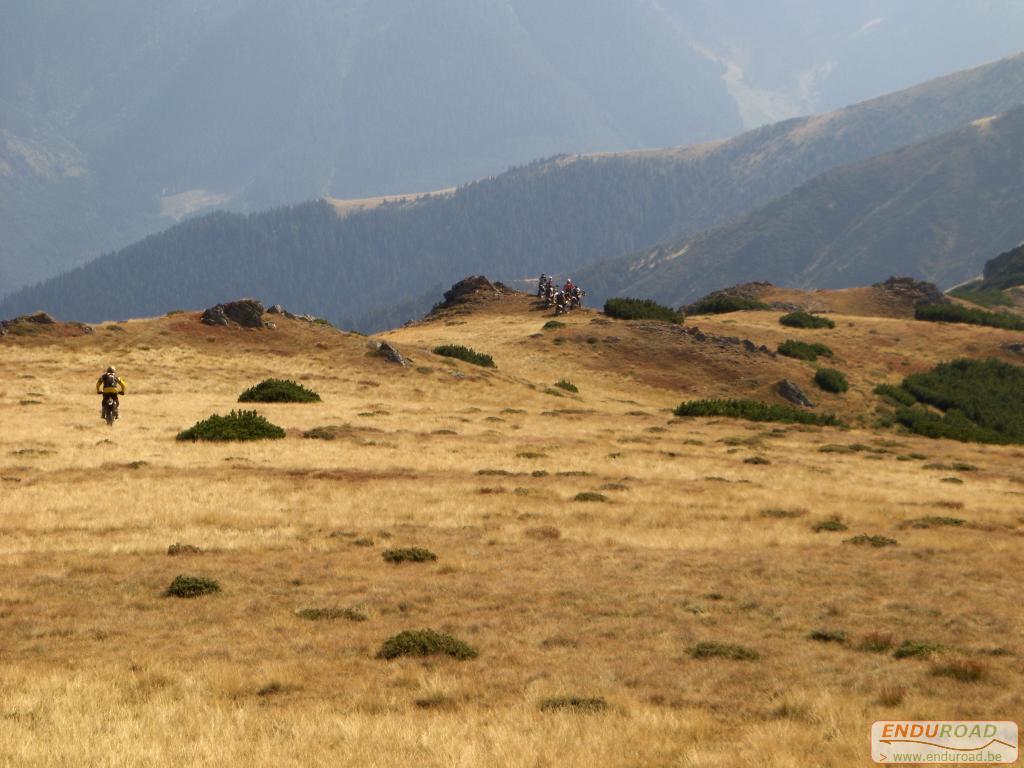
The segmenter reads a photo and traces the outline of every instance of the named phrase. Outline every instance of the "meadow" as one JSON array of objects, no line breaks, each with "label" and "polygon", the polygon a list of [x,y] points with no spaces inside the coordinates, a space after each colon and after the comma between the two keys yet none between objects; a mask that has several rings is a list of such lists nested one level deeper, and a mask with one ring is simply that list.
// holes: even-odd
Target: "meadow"
[{"label": "meadow", "polygon": [[[817,390],[811,364],[714,343],[639,321],[613,321],[587,310],[550,329],[526,298],[511,298],[393,331],[384,337],[413,361],[403,369],[374,354],[364,337],[282,317],[276,329],[206,328],[193,313],[99,325],[90,336],[43,331],[0,339],[0,560],[5,588],[0,592],[0,766],[684,766],[688,768],[855,766],[869,765],[868,728],[877,718],[1024,720],[1023,609],[1017,594],[1024,561],[1024,448],[929,440],[879,426],[876,386],[957,356],[987,356],[1020,334],[998,329],[942,326],[900,318],[833,314],[834,331],[782,328],[778,312],[758,311],[687,319],[710,335],[744,337],[772,348],[788,339],[827,343],[852,386],[844,395]],[[175,441],[177,433],[213,413],[227,414],[244,390],[269,377],[293,379],[319,393],[323,402],[255,406],[288,434],[282,441],[215,444]],[[702,397],[768,397],[782,375],[797,381],[843,428],[674,417],[680,401]],[[379,658],[382,643],[402,631],[425,628],[447,633],[472,646],[476,658]],[[93,382],[108,363],[129,381],[119,423],[108,429],[101,420]],[[214,579],[221,591],[186,600],[164,595],[178,574]],[[461,344],[494,356],[494,370],[430,352],[443,344]],[[436,561],[388,563],[385,548],[429,549]],[[201,550],[168,555],[175,543]]]}]

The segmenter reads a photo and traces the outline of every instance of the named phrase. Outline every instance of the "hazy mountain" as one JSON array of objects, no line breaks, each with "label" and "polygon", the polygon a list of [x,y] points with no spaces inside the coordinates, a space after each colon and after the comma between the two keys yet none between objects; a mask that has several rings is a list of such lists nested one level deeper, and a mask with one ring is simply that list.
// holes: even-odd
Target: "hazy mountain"
[{"label": "hazy mountain", "polygon": [[578,279],[596,287],[595,293],[651,297],[670,304],[680,304],[718,288],[740,282],[764,280],[791,287],[835,288],[867,284],[895,275],[911,275],[949,286],[978,274],[992,255],[1024,240],[1024,221],[1018,214],[1024,204],[1024,106],[1002,116],[978,120],[967,127],[913,146],[824,173],[784,196],[724,226],[702,234],[584,270]]},{"label": "hazy mountain", "polygon": [[[876,156],[1024,103],[1024,56],[1018,56],[833,113],[762,128],[732,140],[676,150],[561,158],[520,168],[464,187],[451,194],[339,216],[324,202],[244,216],[219,214],[194,219],[0,302],[0,317],[44,308],[62,317],[96,321],[116,315],[151,315],[177,308],[206,306],[230,296],[252,294],[362,328],[377,329],[415,316],[437,296],[437,288],[474,271],[508,281],[534,276],[542,270],[563,272],[708,229],[761,206],[832,167]],[[590,287],[610,294],[629,284],[632,277],[613,266],[588,273]]]},{"label": "hazy mountain", "polygon": [[1024,37],[1023,9],[1017,0],[951,0],[938,5],[924,0],[604,0],[458,0],[446,4],[418,0],[182,0],[170,3],[153,0],[6,0],[0,32],[0,294],[157,231],[190,214],[220,206],[243,211],[326,195],[348,197],[443,188],[552,154],[676,145],[734,135],[743,127],[846,103],[1006,54]]},{"label": "hazy mountain", "polygon": [[1020,286],[1024,286],[1024,243],[1002,254],[986,263],[983,273],[983,281],[978,287],[982,289],[994,289],[998,290]]}]

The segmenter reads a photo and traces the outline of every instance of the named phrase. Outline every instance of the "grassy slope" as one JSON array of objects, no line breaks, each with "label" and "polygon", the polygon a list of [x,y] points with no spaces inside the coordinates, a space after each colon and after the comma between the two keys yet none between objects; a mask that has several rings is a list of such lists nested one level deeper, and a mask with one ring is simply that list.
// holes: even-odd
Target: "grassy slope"
[{"label": "grassy slope", "polygon": [[[0,396],[0,554],[8,586],[0,600],[6,638],[0,682],[0,752],[18,765],[97,764],[130,750],[166,765],[447,765],[470,757],[471,764],[767,766],[814,765],[825,747],[834,766],[863,766],[869,725],[877,717],[1024,717],[1020,658],[986,656],[982,649],[1002,646],[1018,654],[1023,609],[1010,600],[1020,568],[1020,451],[856,431],[784,429],[719,420],[673,421],[669,409],[685,397],[764,394],[781,373],[807,383],[811,366],[704,345],[639,324],[601,322],[595,312],[572,315],[566,328],[535,335],[549,317],[515,297],[387,334],[418,366],[403,371],[367,354],[365,339],[283,318],[276,332],[205,328],[189,313],[84,336],[39,334],[0,339],[0,372],[10,384]],[[814,394],[851,420],[870,409],[872,385],[961,354],[993,354],[1013,333],[844,315],[828,334],[782,329],[774,312],[690,319],[706,331],[772,345],[787,337],[827,340],[853,385],[846,398]],[[240,390],[269,375],[293,377],[323,394],[323,404],[261,407],[291,434],[276,445],[178,445],[173,434],[203,416],[231,409]],[[971,685],[929,676],[929,663],[864,653],[806,639],[818,627],[940,643],[985,665],[990,679]],[[372,657],[385,637],[417,626],[448,630],[481,650],[476,661],[380,661]],[[109,360],[129,379],[120,422],[110,431],[99,420],[91,383]],[[159,596],[178,572],[218,578],[222,594],[179,603]],[[562,695],[604,696],[613,707],[601,716],[538,712],[539,699]],[[688,658],[690,644],[717,640],[745,644],[764,655],[756,663]],[[494,355],[499,368],[490,372],[428,353],[438,343],[462,343]],[[388,566],[378,555],[381,546],[425,546],[440,555],[436,565]],[[369,621],[305,622],[292,615],[299,608],[364,605]],[[897,530],[900,520],[953,514],[969,521],[963,530]],[[894,550],[865,550],[840,543],[858,533],[891,535],[902,543]],[[328,424],[351,427],[333,442],[302,440],[298,431]],[[848,534],[813,534],[808,526],[837,513],[851,526]],[[204,555],[170,558],[163,553],[176,540],[201,545]],[[833,444],[869,444],[883,453],[818,453]],[[580,386],[579,398],[544,393],[561,377]],[[978,472],[925,469],[925,463],[969,461]],[[804,508],[803,518],[767,519],[763,508]],[[580,491],[602,491],[609,504],[573,503]],[[354,547],[349,534],[376,539],[377,548]],[[755,454],[770,459],[770,467],[743,463]],[[510,476],[479,476],[480,469],[506,469]],[[965,485],[940,482],[955,473]]]}]

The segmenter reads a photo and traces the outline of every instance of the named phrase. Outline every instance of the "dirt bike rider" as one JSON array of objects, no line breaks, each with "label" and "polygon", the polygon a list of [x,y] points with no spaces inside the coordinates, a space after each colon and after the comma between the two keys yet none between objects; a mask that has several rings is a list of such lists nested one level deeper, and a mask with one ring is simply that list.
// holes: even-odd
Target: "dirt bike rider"
[{"label": "dirt bike rider", "polygon": [[576,288],[570,276],[567,280],[562,290],[567,297],[572,297]]},{"label": "dirt bike rider", "polygon": [[561,290],[558,290],[555,295],[554,300],[556,308],[556,314],[563,314],[567,312],[566,297],[565,293]]},{"label": "dirt bike rider", "polygon": [[117,417],[119,402],[119,395],[124,395],[126,390],[126,384],[123,378],[118,376],[114,367],[110,366],[106,370],[99,378],[96,383],[96,392],[104,398],[101,401],[101,417],[104,417],[103,406],[102,404],[108,395],[112,397],[115,409],[115,419]]},{"label": "dirt bike rider", "polygon": [[548,276],[542,272],[539,279],[538,283],[538,287],[537,296],[541,297],[545,295],[546,288],[548,281]]}]

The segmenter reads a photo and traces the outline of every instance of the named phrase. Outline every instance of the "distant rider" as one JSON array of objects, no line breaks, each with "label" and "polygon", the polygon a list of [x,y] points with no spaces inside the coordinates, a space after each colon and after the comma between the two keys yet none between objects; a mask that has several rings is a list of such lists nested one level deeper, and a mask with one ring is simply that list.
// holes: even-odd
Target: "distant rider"
[{"label": "distant rider", "polygon": [[563,291],[566,296],[572,296],[575,289],[575,286],[571,278],[568,278],[563,288]]},{"label": "distant rider", "polygon": [[548,279],[546,273],[541,273],[538,283],[538,287],[537,296],[540,297],[544,296]]},{"label": "distant rider", "polygon": [[[119,402],[119,395],[125,394],[126,386],[124,379],[118,376],[114,367],[110,366],[106,370],[98,379],[96,385],[97,394],[104,396],[111,395],[115,405],[115,418],[117,417]],[[101,399],[101,417],[104,416]]]}]

